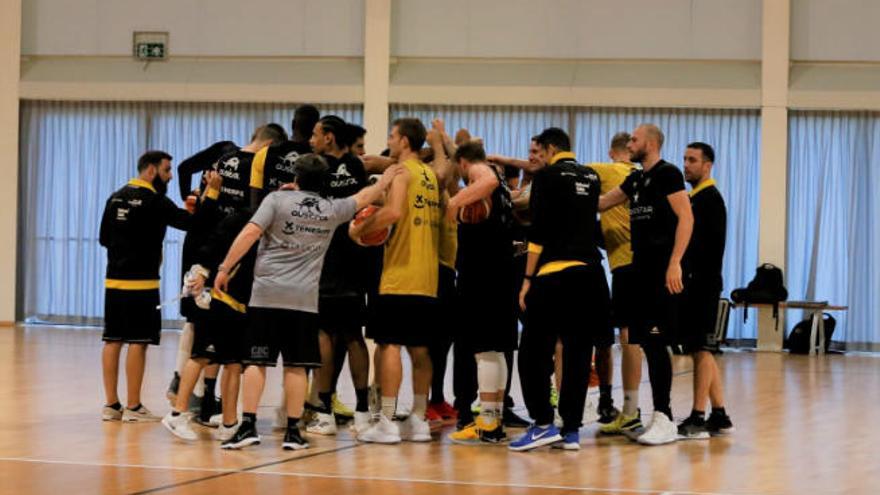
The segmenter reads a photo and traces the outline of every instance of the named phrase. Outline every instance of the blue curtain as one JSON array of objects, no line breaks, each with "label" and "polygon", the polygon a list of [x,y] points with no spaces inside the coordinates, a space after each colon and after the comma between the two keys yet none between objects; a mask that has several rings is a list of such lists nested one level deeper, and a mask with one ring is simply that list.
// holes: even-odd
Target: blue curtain
[{"label": "blue curtain", "polygon": [[[21,113],[21,197],[22,267],[20,273],[23,319],[69,323],[99,323],[103,313],[103,286],[106,252],[98,243],[98,227],[106,198],[135,174],[136,159],[147,149],[163,149],[175,157],[175,163],[216,141],[232,140],[241,145],[247,144],[255,127],[268,122],[276,122],[288,129],[296,104],[283,104],[75,102],[23,101]],[[183,233],[170,228],[165,242],[161,292],[163,298],[171,300],[178,292]],[[318,106],[322,113],[334,113],[354,123],[362,120],[361,105]],[[178,319],[178,306],[173,304],[163,308],[163,319]],[[179,203],[175,182],[171,182],[169,197]]]},{"label": "blue curtain", "polygon": [[[499,106],[391,105],[391,119],[414,115],[427,124],[435,117],[445,118],[447,131],[451,133],[460,128],[467,128],[473,136],[483,138],[489,153],[526,157],[530,138],[549,126],[561,127],[570,133],[576,154],[581,163],[608,161],[607,152],[612,136],[622,130],[631,131],[640,123],[653,122],[665,132],[664,156],[668,161],[681,165],[685,147],[691,141],[705,141],[716,149],[714,176],[727,204],[728,214],[728,235],[724,266],[725,294],[735,288],[744,286],[752,277],[758,262],[758,230],[760,135],[760,114],[755,110],[639,109]],[[745,323],[734,312],[731,316],[729,335],[731,339],[756,339],[756,317]]]},{"label": "blue curtain", "polygon": [[[880,291],[880,263],[876,254],[880,248],[880,228],[876,220],[880,211],[880,171],[880,113],[862,112],[799,112],[791,112],[789,124],[787,283],[791,299],[827,300],[832,303],[850,306],[849,311],[833,313],[839,323],[833,339],[846,343],[847,349],[870,349],[880,342],[880,313],[877,296]],[[789,328],[802,318],[801,312],[788,312]]]}]

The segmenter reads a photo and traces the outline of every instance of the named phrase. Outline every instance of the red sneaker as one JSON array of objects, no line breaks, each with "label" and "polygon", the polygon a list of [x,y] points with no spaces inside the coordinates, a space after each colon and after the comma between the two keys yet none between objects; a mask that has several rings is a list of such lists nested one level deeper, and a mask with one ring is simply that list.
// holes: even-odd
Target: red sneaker
[{"label": "red sneaker", "polygon": [[433,427],[442,426],[443,420],[442,416],[438,412],[433,404],[430,404],[426,411],[425,420]]},{"label": "red sneaker", "polygon": [[444,402],[439,404],[434,405],[435,409],[441,417],[443,419],[444,423],[449,425],[453,424],[457,421],[458,415],[457,410],[452,407],[448,402]]}]

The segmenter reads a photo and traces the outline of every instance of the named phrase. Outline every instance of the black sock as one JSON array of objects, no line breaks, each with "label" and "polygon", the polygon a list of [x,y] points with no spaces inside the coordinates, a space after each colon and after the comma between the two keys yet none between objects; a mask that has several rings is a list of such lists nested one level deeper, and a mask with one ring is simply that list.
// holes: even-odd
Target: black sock
[{"label": "black sock", "polygon": [[107,407],[111,408],[117,411],[121,411],[122,409],[122,405],[118,401],[114,403],[106,406]]},{"label": "black sock", "polygon": [[355,389],[356,397],[356,412],[369,412],[369,388],[365,388],[361,389]]},{"label": "black sock", "polygon": [[173,417],[177,417],[180,416],[181,413],[175,410],[172,410],[171,412],[171,416]]},{"label": "black sock", "polygon": [[238,423],[234,423],[230,425],[228,425],[224,423],[223,426],[223,427],[227,428],[231,428],[235,426]]},{"label": "black sock", "polygon": [[332,392],[319,392],[318,396],[321,403],[320,410],[321,412],[329,414],[332,410]]},{"label": "black sock", "polygon": [[611,393],[612,389],[612,385],[599,385],[600,393],[600,401],[602,401],[611,403],[612,401]]},{"label": "black sock", "polygon": [[287,431],[296,430],[298,431],[298,424],[301,418],[297,418],[288,416],[287,421]]},{"label": "black sock", "polygon": [[242,422],[245,423],[250,423],[255,424],[256,422],[256,413],[252,413],[244,412],[243,414],[243,418]]},{"label": "black sock", "polygon": [[142,406],[141,402],[140,404],[139,402],[135,407],[129,408],[130,409],[128,410],[135,411],[139,410]]},{"label": "black sock", "polygon": [[216,381],[218,380],[215,378],[205,378],[204,381],[205,386],[204,399],[209,397],[213,398],[215,395]]},{"label": "black sock", "polygon": [[726,416],[726,412],[724,407],[714,408],[714,406],[711,412],[711,415],[716,416],[722,416],[720,417]]},{"label": "black sock", "polygon": [[693,409],[690,417],[695,420],[698,420],[698,422],[702,422],[703,421],[705,416],[705,412],[694,409]]}]

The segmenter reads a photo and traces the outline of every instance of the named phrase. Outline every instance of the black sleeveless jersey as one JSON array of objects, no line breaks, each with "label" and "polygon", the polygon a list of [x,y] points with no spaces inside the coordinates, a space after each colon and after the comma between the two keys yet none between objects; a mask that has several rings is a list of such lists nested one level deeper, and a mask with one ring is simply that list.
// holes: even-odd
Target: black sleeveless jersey
[{"label": "black sleeveless jersey", "polygon": [[252,165],[255,153],[241,150],[236,150],[219,158],[213,167],[223,178],[218,204],[218,208],[226,214],[230,214],[238,210],[250,208],[250,188]]}]

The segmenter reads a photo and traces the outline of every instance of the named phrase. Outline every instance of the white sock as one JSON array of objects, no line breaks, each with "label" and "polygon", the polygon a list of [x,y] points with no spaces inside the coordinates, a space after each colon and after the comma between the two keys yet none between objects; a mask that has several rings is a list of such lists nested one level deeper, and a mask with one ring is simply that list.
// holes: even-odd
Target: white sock
[{"label": "white sock", "polygon": [[381,407],[382,413],[387,419],[392,420],[396,412],[397,401],[396,397],[386,397],[382,396],[381,399]]},{"label": "white sock", "polygon": [[427,394],[415,394],[413,406],[411,414],[412,414],[419,418],[424,418],[426,413],[427,405]]},{"label": "white sock", "polygon": [[623,414],[627,416],[631,416],[637,413],[638,410],[639,392],[638,390],[624,390]]},{"label": "white sock", "polygon": [[184,324],[184,325],[180,335],[176,365],[175,371],[180,375],[185,365],[190,358],[192,353],[192,348],[194,336],[194,327],[192,323],[188,322]]},{"label": "white sock", "polygon": [[[507,362],[505,358],[504,353],[498,352],[497,354],[496,352],[499,370],[499,374],[497,384],[497,390],[501,392],[502,395],[500,396],[501,404],[503,407],[504,394],[507,384],[507,380],[509,372],[507,366]],[[498,408],[501,410],[502,406]]]},{"label": "white sock", "polygon": [[[481,394],[494,394],[499,390],[499,384],[502,377],[506,382],[506,368],[503,372],[500,366],[498,356],[501,356],[501,361],[503,361],[503,354],[495,352],[482,352],[475,355],[477,363],[477,373],[478,389]],[[503,389],[503,384],[500,388]]]}]

